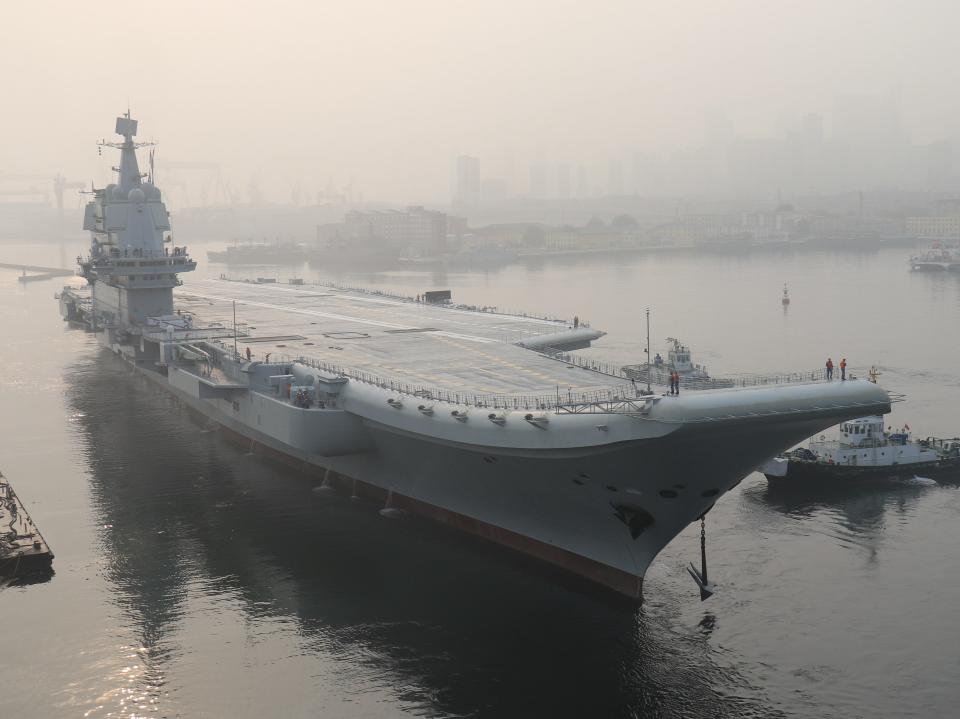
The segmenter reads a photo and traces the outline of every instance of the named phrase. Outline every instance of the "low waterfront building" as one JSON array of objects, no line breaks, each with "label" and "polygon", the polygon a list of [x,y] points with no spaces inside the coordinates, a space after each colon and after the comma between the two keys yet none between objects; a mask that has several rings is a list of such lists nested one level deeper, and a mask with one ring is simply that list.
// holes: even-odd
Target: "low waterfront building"
[{"label": "low waterfront building", "polygon": [[[393,249],[412,250],[441,253],[446,250],[450,219],[446,213],[428,210],[421,206],[410,206],[403,210],[350,211],[345,215],[344,234],[351,239]],[[454,227],[465,228],[467,221],[455,222],[463,218],[454,218]]]},{"label": "low waterfront building", "polygon": [[951,244],[960,242],[960,214],[953,215],[910,217],[906,219],[906,235],[929,242],[939,241]]}]

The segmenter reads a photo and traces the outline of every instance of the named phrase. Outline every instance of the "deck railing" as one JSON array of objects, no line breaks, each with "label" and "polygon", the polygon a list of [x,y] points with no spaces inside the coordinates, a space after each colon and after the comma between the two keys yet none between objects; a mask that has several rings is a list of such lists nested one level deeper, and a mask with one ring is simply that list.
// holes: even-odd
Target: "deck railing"
[{"label": "deck railing", "polygon": [[587,391],[558,390],[552,394],[544,395],[473,393],[425,386],[418,383],[406,382],[347,367],[310,358],[298,358],[278,361],[295,361],[328,372],[383,389],[421,399],[427,402],[434,401],[458,405],[497,410],[553,410],[565,405],[615,401],[639,396],[639,390],[631,384]]},{"label": "deck railing", "polygon": [[[632,379],[624,374],[614,374],[623,369],[605,363],[560,353],[551,356],[556,360],[607,376],[627,380],[618,384],[591,390],[576,390],[559,387],[551,394],[474,393],[435,387],[388,377],[346,366],[313,358],[271,353],[271,361],[281,363],[299,363],[332,374],[399,394],[417,398],[427,403],[438,402],[490,410],[571,411],[580,406],[629,402],[648,396],[645,392],[646,382]],[[694,388],[694,381],[681,382],[681,390],[739,387],[743,388],[825,381],[825,370],[769,375],[747,375],[731,378],[702,381]],[[222,345],[225,352],[232,353],[232,348]],[[835,371],[834,381],[840,381]],[[853,373],[848,373],[848,377],[853,379]]]},{"label": "deck railing", "polygon": [[[719,389],[737,387],[743,388],[823,381],[827,380],[825,367],[820,369],[787,373],[734,375],[725,377],[701,377],[681,376],[681,390],[696,390]],[[648,369],[646,365],[632,365],[622,366],[573,354],[548,349],[541,353],[552,359],[574,366],[620,379],[625,379],[638,384],[646,385]],[[669,383],[669,371],[650,365],[650,381],[652,385],[665,386]],[[840,369],[834,369],[833,380],[840,380]],[[859,375],[852,370],[846,374],[852,379]]]},{"label": "deck railing", "polygon": [[[629,382],[609,387],[591,390],[578,390],[558,388],[553,394],[507,394],[473,393],[426,386],[415,382],[407,382],[320,360],[302,357],[293,358],[277,357],[276,361],[291,362],[295,361],[311,367],[390,391],[424,400],[495,410],[538,410],[542,411],[567,410],[574,406],[635,400],[644,396],[644,385],[638,382]],[[758,375],[738,378],[742,383],[735,386],[746,387],[808,382],[822,380],[822,372],[812,372],[762,376]]]}]

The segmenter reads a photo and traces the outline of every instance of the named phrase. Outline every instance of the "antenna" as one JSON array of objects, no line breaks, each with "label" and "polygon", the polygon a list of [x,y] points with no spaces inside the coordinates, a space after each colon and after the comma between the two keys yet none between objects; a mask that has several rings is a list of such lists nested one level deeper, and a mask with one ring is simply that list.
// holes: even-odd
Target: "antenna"
[{"label": "antenna", "polygon": [[650,349],[650,310],[648,306],[646,309],[646,357],[647,373],[646,371],[647,379],[647,393],[652,395],[651,382]]},{"label": "antenna", "polygon": [[234,341],[235,357],[239,357],[237,345],[237,331],[236,308],[236,300],[233,300],[233,329]]}]

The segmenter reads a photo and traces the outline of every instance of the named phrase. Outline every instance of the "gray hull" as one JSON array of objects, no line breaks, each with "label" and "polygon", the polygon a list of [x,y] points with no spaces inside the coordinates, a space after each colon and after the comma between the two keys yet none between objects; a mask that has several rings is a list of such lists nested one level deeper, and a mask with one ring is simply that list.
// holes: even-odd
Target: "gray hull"
[{"label": "gray hull", "polygon": [[[706,422],[658,421],[624,416],[551,417],[557,426],[567,419],[579,422],[576,431],[587,436],[604,435],[604,441],[592,445],[550,446],[541,439],[548,430],[530,429],[542,446],[478,444],[412,430],[410,424],[431,422],[411,408],[396,411],[380,401],[380,390],[362,387],[338,409],[304,410],[254,392],[224,397],[203,397],[203,380],[190,372],[171,368],[168,376],[144,367],[138,370],[234,437],[325,478],[344,492],[358,492],[541,559],[635,600],[641,596],[643,575],[657,554],[690,523],[696,520],[765,458],[857,412],[841,405],[828,414],[820,410],[814,416],[794,411],[760,417],[744,416]],[[476,417],[480,430],[497,429],[483,417]],[[618,433],[617,423],[623,440],[608,443],[605,436]],[[460,424],[443,416],[441,423],[460,430]],[[883,405],[883,393],[872,392],[867,394]]]},{"label": "gray hull", "polygon": [[854,417],[888,412],[890,397],[877,386],[861,381],[683,393],[683,397],[648,395],[618,374],[612,375],[530,349],[562,351],[586,347],[605,333],[578,323],[462,305],[434,305],[431,296],[408,298],[336,286],[200,281],[181,291],[179,275],[197,268],[185,247],[172,246],[169,216],[154,181],[143,182],[136,156],[137,123],[128,113],[115,122],[120,142],[104,143],[121,151],[117,182],[96,190],[84,213],[84,228],[91,233],[90,253],[78,263],[89,288],[65,287],[59,297],[62,317],[96,332],[104,346],[229,434],[324,477],[324,483],[366,492],[392,508],[404,507],[551,562],[630,597],[639,598],[644,572],[660,550],[762,461],[833,424]]}]

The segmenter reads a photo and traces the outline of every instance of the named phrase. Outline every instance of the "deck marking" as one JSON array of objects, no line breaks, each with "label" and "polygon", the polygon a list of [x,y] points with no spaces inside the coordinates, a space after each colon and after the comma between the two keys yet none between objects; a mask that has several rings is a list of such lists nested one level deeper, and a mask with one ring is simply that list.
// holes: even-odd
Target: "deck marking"
[{"label": "deck marking", "polygon": [[[240,297],[231,297],[203,294],[191,291],[189,294],[205,299],[230,303],[234,301],[243,305],[276,310],[280,311],[352,322],[372,326],[406,330],[415,329],[415,326],[387,322],[369,319],[363,319],[347,315],[343,315],[315,310],[309,310],[274,304],[254,301]],[[487,344],[499,342],[494,339],[461,334],[444,331],[440,331],[431,334]]]}]

